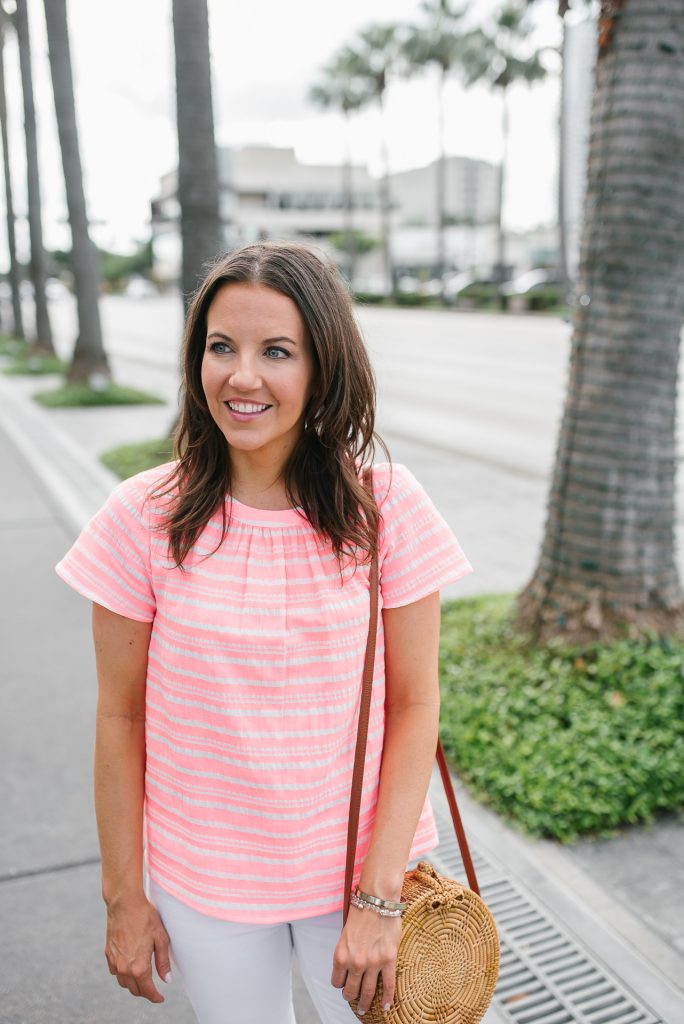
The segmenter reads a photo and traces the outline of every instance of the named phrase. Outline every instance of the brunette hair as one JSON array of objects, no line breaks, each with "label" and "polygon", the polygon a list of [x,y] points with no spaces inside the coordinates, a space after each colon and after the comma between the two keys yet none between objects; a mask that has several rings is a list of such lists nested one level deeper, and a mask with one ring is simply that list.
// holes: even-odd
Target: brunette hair
[{"label": "brunette hair", "polygon": [[358,564],[360,551],[367,552],[366,562],[373,548],[380,513],[358,476],[363,466],[371,464],[377,442],[390,460],[388,448],[375,429],[376,384],[368,353],[355,317],[350,292],[335,266],[311,247],[295,242],[262,242],[237,249],[217,259],[199,286],[188,309],[182,349],[181,410],[174,438],[174,455],[178,461],[161,486],[170,485],[161,494],[174,494],[164,526],[168,534],[170,552],[179,568],[216,509],[221,508],[223,527],[217,550],[227,533],[226,496],[231,490],[230,446],[209,412],[201,380],[201,366],[206,343],[207,311],[219,288],[230,283],[258,283],[272,288],[294,300],[305,324],[314,362],[314,391],[304,411],[304,429],[283,469],[285,490],[292,505],[298,503],[315,529],[328,536],[341,568],[347,554]]}]

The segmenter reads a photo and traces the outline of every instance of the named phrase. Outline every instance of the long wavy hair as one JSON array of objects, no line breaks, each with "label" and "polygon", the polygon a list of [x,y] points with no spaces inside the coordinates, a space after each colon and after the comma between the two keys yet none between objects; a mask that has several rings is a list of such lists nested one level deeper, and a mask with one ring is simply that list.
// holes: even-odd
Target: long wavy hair
[{"label": "long wavy hair", "polygon": [[174,438],[174,469],[157,490],[157,494],[173,494],[164,524],[173,561],[179,568],[210,518],[221,508],[222,532],[216,551],[229,530],[230,514],[226,512],[226,497],[231,495],[230,447],[209,411],[201,379],[201,368],[206,342],[208,308],[219,289],[230,283],[257,283],[274,289],[294,301],[304,322],[314,360],[314,392],[305,408],[303,430],[283,469],[283,480],[290,505],[298,504],[315,530],[327,537],[337,557],[341,573],[344,559],[368,562],[374,546],[380,512],[358,476],[373,461],[377,442],[391,462],[387,445],[375,430],[376,384],[368,353],[354,314],[350,292],[336,268],[312,247],[293,242],[263,242],[243,247],[217,259],[198,288],[187,311],[181,359],[181,410]]}]

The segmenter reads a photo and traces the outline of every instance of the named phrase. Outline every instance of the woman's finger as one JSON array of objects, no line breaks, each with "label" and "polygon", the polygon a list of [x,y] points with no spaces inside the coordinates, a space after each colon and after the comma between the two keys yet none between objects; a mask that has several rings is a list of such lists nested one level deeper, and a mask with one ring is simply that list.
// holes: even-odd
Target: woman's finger
[{"label": "woman's finger", "polygon": [[154,940],[154,956],[156,969],[158,974],[164,982],[171,982],[170,973],[171,967],[169,949],[170,942],[168,934],[161,924],[160,929]]},{"label": "woman's finger", "polygon": [[383,988],[382,1003],[383,1009],[387,1010],[394,999],[396,988],[396,959],[392,964],[388,965],[382,969],[382,990]]},{"label": "woman's finger", "polygon": [[164,1002],[164,998],[155,986],[152,975],[152,968],[151,961],[144,963],[134,963],[131,973],[132,977],[138,991],[133,993],[147,999],[151,1002],[156,1003]]},{"label": "woman's finger", "polygon": [[364,1013],[368,1010],[373,1000],[377,987],[378,971],[374,969],[369,968],[364,974],[357,1008],[357,1012]]},{"label": "woman's finger", "polygon": [[350,969],[347,973],[347,978],[342,993],[343,997],[348,1001],[358,998],[360,994],[362,982],[364,974],[363,970],[359,969]]}]

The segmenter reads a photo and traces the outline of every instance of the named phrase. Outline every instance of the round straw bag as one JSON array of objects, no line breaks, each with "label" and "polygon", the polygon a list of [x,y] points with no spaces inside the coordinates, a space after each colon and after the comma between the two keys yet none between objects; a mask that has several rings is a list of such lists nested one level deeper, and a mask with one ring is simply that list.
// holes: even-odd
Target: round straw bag
[{"label": "round straw bag", "polygon": [[363,1017],[357,1014],[358,999],[350,1000],[349,1005],[359,1019],[367,1024],[421,1024],[431,1022],[442,1024],[478,1024],[492,999],[499,969],[499,939],[492,914],[479,895],[455,881],[438,873],[427,860],[421,860],[415,868],[405,874],[401,899],[409,904],[402,918],[402,930],[396,966],[396,984],[395,995],[389,1012],[382,1009],[382,980],[380,976],[374,999]]},{"label": "round straw bag", "polygon": [[[442,746],[438,738],[436,755],[470,888],[440,874],[427,860],[421,860],[413,870],[405,873],[401,897],[408,905],[402,916],[402,928],[396,966],[395,994],[389,1011],[382,1010],[382,979],[379,975],[375,996],[363,1017],[357,1013],[358,998],[348,1003],[359,1020],[371,1024],[478,1024],[490,1003],[498,976],[500,953],[499,939],[493,916],[481,896]],[[343,919],[347,923],[354,868],[376,642],[378,603],[378,566],[375,552],[370,567],[370,590],[371,608],[350,803]],[[370,471],[364,472],[364,484],[372,496]]]}]

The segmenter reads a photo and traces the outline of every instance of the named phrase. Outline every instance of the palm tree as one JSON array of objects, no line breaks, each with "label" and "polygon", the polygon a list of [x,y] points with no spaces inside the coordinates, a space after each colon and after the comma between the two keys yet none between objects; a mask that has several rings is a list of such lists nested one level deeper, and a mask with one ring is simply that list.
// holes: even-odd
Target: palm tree
[{"label": "palm tree", "polygon": [[310,100],[324,109],[336,108],[342,111],[345,122],[345,153],[342,168],[342,188],[344,208],[344,249],[347,259],[347,274],[349,282],[353,286],[355,274],[357,239],[354,229],[354,205],[350,129],[351,114],[361,108],[367,100],[367,89],[363,88],[356,74],[356,56],[349,47],[344,47],[323,67],[320,81],[312,86],[309,92]]},{"label": "palm tree", "polygon": [[16,0],[15,24],[18,42],[23,95],[27,173],[28,216],[31,252],[31,274],[33,285],[36,319],[36,349],[51,356],[55,354],[46,296],[46,261],[42,235],[40,182],[37,149],[37,138],[32,79],[29,22],[27,0]]},{"label": "palm tree", "polygon": [[466,13],[467,7],[456,9],[452,7],[450,0],[424,0],[421,6],[427,17],[427,23],[411,26],[404,41],[403,50],[409,75],[430,65],[436,65],[438,72],[438,132],[439,154],[436,166],[437,277],[442,281],[446,270],[446,158],[444,133],[445,113],[445,85],[448,77],[461,62],[464,36],[459,30],[459,23]]},{"label": "palm tree", "polygon": [[618,9],[604,0],[599,19],[599,42],[593,100],[581,253],[568,385],[557,448],[543,541],[536,571],[518,599],[517,625],[541,642],[557,634],[570,643],[602,642],[627,631],[630,636],[680,634],[684,628],[684,598],[675,556],[676,407],[680,333],[682,325],[684,288],[684,197],[682,159],[684,148],[684,79],[679,58],[684,46],[681,0],[625,0]]},{"label": "palm tree", "polygon": [[400,66],[401,56],[401,36],[399,26],[394,24],[369,26],[360,32],[356,45],[350,47],[353,57],[353,72],[363,91],[364,104],[376,100],[380,113],[381,174],[379,186],[381,224],[381,243],[385,284],[387,291],[394,293],[394,277],[392,267],[391,240],[391,201],[389,179],[389,162],[386,136],[384,128],[384,113],[385,95],[390,74]]},{"label": "palm tree", "polygon": [[83,183],[75,107],[66,4],[66,0],[44,0],[50,66],[63,168],[68,213],[72,239],[72,267],[77,304],[79,331],[67,377],[69,381],[86,381],[100,389],[111,378],[110,369],[103,346],[99,307],[99,291],[100,279],[98,254],[90,238]]},{"label": "palm tree", "polygon": [[4,46],[6,31],[9,24],[9,17],[0,5],[0,134],[2,140],[7,228],[9,259],[9,275],[11,294],[14,336],[24,339],[24,333],[20,291],[20,275],[16,252],[15,223],[8,140],[7,113],[4,66]]},{"label": "palm tree", "polygon": [[488,81],[492,88],[500,90],[502,102],[502,156],[499,169],[497,215],[498,240],[497,273],[499,284],[503,282],[506,264],[506,239],[503,221],[503,208],[509,129],[508,90],[511,84],[520,81],[531,83],[546,77],[547,71],[541,59],[541,49],[524,55],[527,33],[525,4],[518,0],[508,0],[497,15],[492,32],[481,29],[472,30],[466,38],[462,58],[467,86],[482,80]]},{"label": "palm tree", "polygon": [[186,307],[197,286],[207,260],[214,259],[222,247],[218,176],[212,100],[208,13],[207,0],[173,0],[173,26],[174,34],[179,162],[178,167],[178,196],[181,213],[182,260],[181,286]]}]

